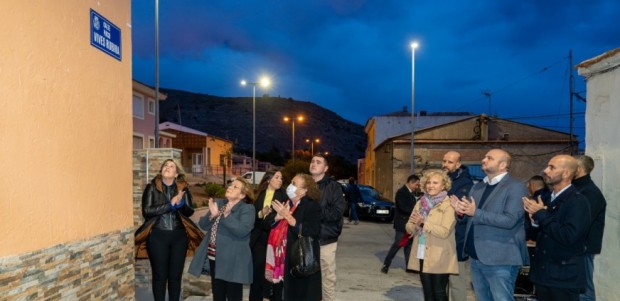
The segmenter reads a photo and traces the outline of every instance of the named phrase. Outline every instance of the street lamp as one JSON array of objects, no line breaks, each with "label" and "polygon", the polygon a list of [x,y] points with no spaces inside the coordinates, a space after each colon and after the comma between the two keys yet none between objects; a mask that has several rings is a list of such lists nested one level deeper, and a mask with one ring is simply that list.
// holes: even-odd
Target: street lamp
[{"label": "street lamp", "polygon": [[321,141],[320,140],[319,138],[309,139],[311,138],[307,138],[305,139],[306,143],[311,143],[311,156],[315,155],[314,154],[314,150],[313,149],[315,141],[317,144]]},{"label": "street lamp", "polygon": [[262,77],[259,82],[247,82],[244,80],[240,81],[242,86],[251,85],[253,86],[253,124],[252,129],[253,127],[252,140],[252,184],[255,185],[256,178],[255,175],[256,164],[255,153],[255,143],[256,137],[255,139],[256,119],[256,86],[259,85],[263,87],[268,87],[270,84],[270,79],[266,77]]},{"label": "street lamp", "polygon": [[417,42],[412,42],[410,46],[411,47],[412,61],[412,72],[411,95],[411,144],[410,149],[411,147],[410,175],[414,173],[414,164],[415,160],[414,153],[414,134],[415,130],[414,107],[414,100],[415,78],[415,49],[419,46]]},{"label": "street lamp", "polygon": [[295,158],[295,120],[299,121],[299,122],[303,121],[304,117],[301,115],[296,116],[298,117],[292,118],[286,116],[282,119],[286,122],[287,122],[291,121],[292,125],[292,158],[294,164]]}]

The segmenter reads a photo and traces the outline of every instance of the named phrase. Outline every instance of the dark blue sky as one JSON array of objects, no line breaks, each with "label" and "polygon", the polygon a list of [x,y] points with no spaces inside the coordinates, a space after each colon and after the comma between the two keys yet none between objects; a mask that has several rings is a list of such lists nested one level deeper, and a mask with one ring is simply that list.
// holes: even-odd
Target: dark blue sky
[{"label": "dark blue sky", "polygon": [[[357,0],[270,1],[243,0],[171,1],[160,0],[160,86],[220,96],[252,96],[251,88],[238,85],[241,79],[254,80],[264,73],[272,78],[273,85],[267,92],[272,95],[312,102],[334,111],[345,118],[363,125],[369,117],[401,110],[411,104],[411,57],[410,42],[415,39],[420,45],[415,54],[415,111],[466,111],[474,113],[489,113],[489,102],[481,91],[490,91],[492,115],[569,132],[569,50],[573,50],[573,65],[620,46],[620,28],[617,21],[620,4],[617,0],[571,0],[469,1],[456,0],[436,1],[402,0],[369,1]],[[133,0],[132,6],[133,76],[137,80],[154,86],[154,0]],[[583,144],[585,103],[575,100],[575,130]],[[585,96],[585,81],[575,73],[576,91]]]}]

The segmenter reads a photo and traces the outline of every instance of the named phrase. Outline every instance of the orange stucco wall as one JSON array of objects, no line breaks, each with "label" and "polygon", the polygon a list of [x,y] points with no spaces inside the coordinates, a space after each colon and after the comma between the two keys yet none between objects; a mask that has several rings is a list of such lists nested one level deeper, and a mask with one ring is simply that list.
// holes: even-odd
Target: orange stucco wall
[{"label": "orange stucco wall", "polygon": [[[132,177],[131,154],[132,120],[131,104],[132,94],[131,65],[131,4],[129,0],[107,1],[89,1],[60,0],[56,1],[0,1],[0,92],[0,209],[0,257],[27,252],[132,226]],[[90,45],[90,11],[91,7],[121,29],[122,39],[122,62],[117,60]]]}]

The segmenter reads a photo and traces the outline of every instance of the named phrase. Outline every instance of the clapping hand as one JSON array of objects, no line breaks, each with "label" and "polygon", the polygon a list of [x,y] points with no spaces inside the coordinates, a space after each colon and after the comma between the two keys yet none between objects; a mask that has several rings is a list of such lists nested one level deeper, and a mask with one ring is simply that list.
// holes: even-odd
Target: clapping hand
[{"label": "clapping hand", "polygon": [[417,226],[418,226],[424,221],[424,217],[417,211],[414,211],[411,215],[409,219],[409,221]]},{"label": "clapping hand", "polygon": [[290,206],[287,201],[287,203],[283,204],[277,200],[275,200],[271,203],[273,208],[277,213],[275,220],[280,220],[284,218],[289,215],[290,215]]},{"label": "clapping hand", "polygon": [[171,204],[174,206],[178,205],[181,201],[185,192],[186,191],[180,191],[178,194],[171,199]]},{"label": "clapping hand", "polygon": [[208,201],[208,207],[210,214],[212,218],[217,216],[219,213],[219,209],[217,203],[212,199],[214,198],[209,198]]},{"label": "clapping hand", "polygon": [[530,216],[530,217],[537,212],[542,209],[546,209],[546,207],[543,202],[541,196],[538,196],[538,198],[535,202],[535,200],[524,197],[522,199],[524,205],[524,209]]},{"label": "clapping hand", "polygon": [[454,207],[457,214],[462,214],[470,216],[474,216],[476,209],[476,203],[473,197],[470,197],[469,201],[464,195],[460,200],[456,196],[452,196],[450,197],[452,206]]}]

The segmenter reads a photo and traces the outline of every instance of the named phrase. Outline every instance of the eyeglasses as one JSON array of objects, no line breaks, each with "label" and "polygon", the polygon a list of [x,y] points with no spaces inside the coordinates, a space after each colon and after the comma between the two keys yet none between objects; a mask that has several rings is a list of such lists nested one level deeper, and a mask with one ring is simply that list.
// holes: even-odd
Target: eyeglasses
[{"label": "eyeglasses", "polygon": [[235,189],[243,190],[242,189],[242,187],[237,186],[231,183],[231,184],[228,185],[228,187]]}]

